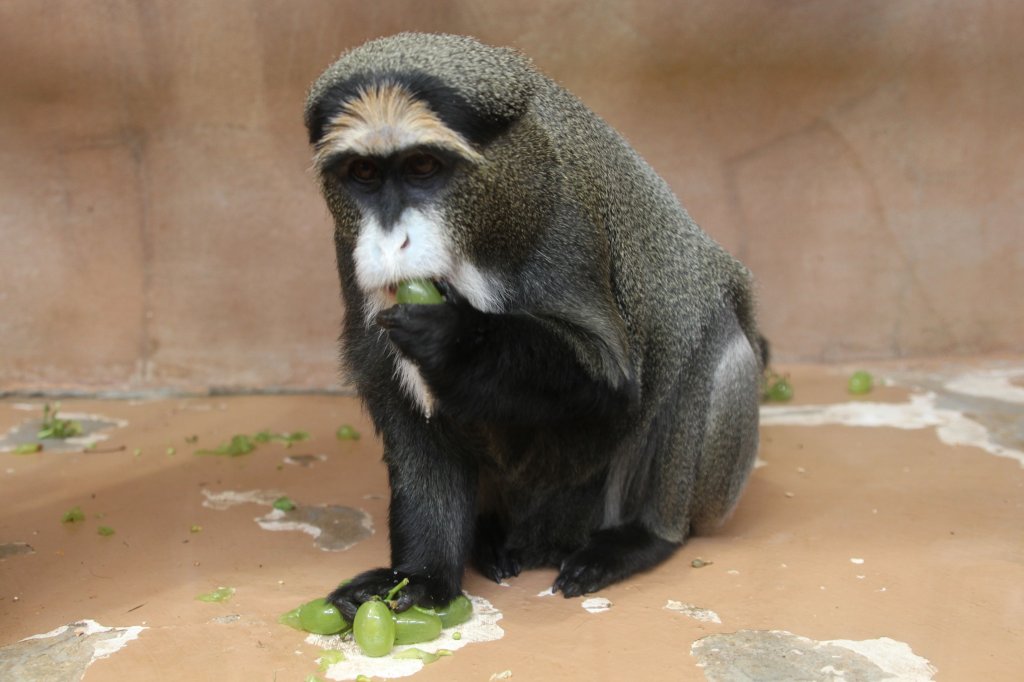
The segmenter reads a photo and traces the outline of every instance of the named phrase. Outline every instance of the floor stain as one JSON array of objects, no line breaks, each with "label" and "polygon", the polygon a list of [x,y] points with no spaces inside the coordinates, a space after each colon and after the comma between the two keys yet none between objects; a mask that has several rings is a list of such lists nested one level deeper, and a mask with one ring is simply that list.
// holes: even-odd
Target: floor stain
[{"label": "floor stain", "polygon": [[[35,443],[41,443],[45,452],[58,452],[81,451],[107,439],[109,430],[126,427],[128,422],[124,420],[92,414],[78,413],[67,413],[60,411],[59,418],[76,421],[81,425],[81,435],[65,439],[51,438],[39,439],[38,434],[42,428],[42,419],[30,419],[12,428],[0,438],[0,452],[12,451],[20,445]],[[24,409],[29,406],[22,405],[19,409]],[[43,410],[40,405],[36,409]]]},{"label": "floor stain", "polygon": [[[339,505],[303,505],[296,502],[296,508],[288,511],[273,508],[268,514],[254,519],[264,530],[279,531],[297,531],[307,533],[313,537],[315,546],[326,551],[344,551],[374,533],[372,518],[365,510]],[[271,490],[229,491],[213,492],[203,489],[204,498],[203,506],[220,510],[243,504],[257,504],[271,507],[275,500],[283,496],[282,492]]]},{"label": "floor stain", "polygon": [[709,682],[732,682],[801,680],[811,682],[833,682],[837,680],[856,680],[860,682],[930,682],[936,670],[927,660],[915,655],[907,644],[887,638],[859,641],[842,640],[818,641],[783,631],[742,630],[738,632],[711,635],[695,641],[690,650]]},{"label": "floor stain", "polygon": [[289,455],[284,458],[284,462],[290,464],[300,466],[306,468],[313,466],[317,462],[326,461],[327,457],[325,454],[300,454],[296,455]]},{"label": "floor stain", "polygon": [[107,628],[89,619],[58,628],[48,633],[27,638],[9,646],[0,647],[0,679],[24,682],[41,682],[81,680],[88,666],[94,661],[111,655],[136,638],[144,628],[140,626],[121,628]]},{"label": "floor stain", "polygon": [[689,617],[702,622],[721,624],[721,620],[718,614],[709,609],[702,608],[692,604],[685,603],[675,600],[668,600],[666,604],[663,608],[667,610],[678,612]]},{"label": "floor stain", "polygon": [[940,440],[951,445],[972,445],[997,456],[1015,459],[1024,469],[1024,403],[1019,394],[1020,390],[1009,382],[1009,378],[1024,370],[1014,369],[984,373],[953,374],[892,372],[885,377],[891,382],[925,391],[911,395],[907,403],[879,403],[862,400],[823,405],[761,406],[761,425],[788,425],[819,426],[829,424],[869,427],[888,427],[910,429],[935,427]]},{"label": "floor stain", "polygon": [[10,543],[0,544],[0,560],[6,559],[11,557],[32,554],[36,552],[30,544],[16,542],[14,543]]},{"label": "floor stain", "polygon": [[289,512],[276,509],[264,516],[255,520],[263,529],[277,531],[302,531],[314,537],[314,544],[319,548],[326,551],[344,551],[373,533],[372,519],[368,513],[362,510],[349,507],[332,505],[318,506],[299,506]]}]

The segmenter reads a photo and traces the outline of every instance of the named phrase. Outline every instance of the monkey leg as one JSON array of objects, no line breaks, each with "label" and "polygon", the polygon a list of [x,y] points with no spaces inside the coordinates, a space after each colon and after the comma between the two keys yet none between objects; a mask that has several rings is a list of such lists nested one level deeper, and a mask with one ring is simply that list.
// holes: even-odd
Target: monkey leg
[{"label": "monkey leg", "polygon": [[714,530],[729,516],[736,504],[753,466],[758,447],[760,362],[746,337],[737,326],[721,345],[711,384],[711,389],[690,509],[690,528],[692,533],[705,534]]},{"label": "monkey leg", "polygon": [[652,455],[649,502],[641,513],[644,525],[660,536],[682,542],[692,533],[707,534],[724,521],[736,503],[751,470],[758,446],[760,361],[732,312],[721,317],[687,367],[681,368],[674,391],[669,392],[650,436],[656,444]]},{"label": "monkey leg", "polygon": [[521,571],[521,566],[518,553],[508,547],[506,532],[496,514],[484,514],[478,518],[472,554],[472,560],[479,573],[500,584],[506,578],[518,576]]},{"label": "monkey leg", "polygon": [[632,575],[653,567],[668,558],[681,544],[669,541],[655,535],[638,523],[599,530],[593,533],[587,545],[564,560],[552,589],[563,593],[564,597],[573,597],[593,592]]}]

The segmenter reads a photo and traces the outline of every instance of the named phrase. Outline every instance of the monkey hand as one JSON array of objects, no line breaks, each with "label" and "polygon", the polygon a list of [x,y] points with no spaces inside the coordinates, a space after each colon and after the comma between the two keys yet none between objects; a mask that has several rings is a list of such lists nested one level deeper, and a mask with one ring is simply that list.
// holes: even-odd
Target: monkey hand
[{"label": "monkey hand", "polygon": [[408,584],[399,591],[394,600],[394,611],[399,612],[404,611],[414,605],[430,608],[444,606],[461,593],[458,588],[453,589],[444,581],[427,576],[412,574],[387,568],[377,568],[360,574],[336,588],[326,599],[334,604],[349,623],[353,622],[356,612],[361,604],[374,598],[382,598],[404,579],[409,579]]},{"label": "monkey hand", "polygon": [[475,309],[449,285],[445,289],[446,302],[439,304],[398,304],[379,313],[376,318],[377,323],[387,331],[388,336],[401,353],[420,367],[426,377],[439,376],[465,362],[469,354],[483,342],[487,326],[487,314]]}]

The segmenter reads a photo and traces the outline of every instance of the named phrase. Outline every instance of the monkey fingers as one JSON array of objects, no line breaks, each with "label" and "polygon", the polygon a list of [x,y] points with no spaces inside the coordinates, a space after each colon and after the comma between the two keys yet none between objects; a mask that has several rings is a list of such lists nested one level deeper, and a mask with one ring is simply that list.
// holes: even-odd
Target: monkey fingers
[{"label": "monkey fingers", "polygon": [[438,581],[433,580],[428,576],[422,576],[386,568],[368,570],[336,588],[326,599],[336,606],[348,622],[352,622],[360,605],[375,598],[382,598],[404,579],[408,578],[409,583],[398,592],[394,599],[396,612],[402,612],[414,605],[433,607],[448,603],[452,598],[448,593],[448,589]]},{"label": "monkey fingers", "polygon": [[387,331],[389,339],[404,355],[426,370],[437,370],[449,364],[452,358],[467,352],[479,337],[477,321],[484,316],[469,306],[447,304],[437,305],[404,304],[394,306],[377,314],[377,323]]}]

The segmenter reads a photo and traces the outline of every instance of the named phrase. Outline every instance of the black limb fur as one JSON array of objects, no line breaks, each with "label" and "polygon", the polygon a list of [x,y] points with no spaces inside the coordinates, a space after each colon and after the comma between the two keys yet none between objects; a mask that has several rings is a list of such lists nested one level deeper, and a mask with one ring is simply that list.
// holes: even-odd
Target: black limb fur
[{"label": "black limb fur", "polygon": [[398,305],[380,313],[377,318],[399,350],[417,364],[444,412],[461,420],[526,424],[542,424],[583,419],[598,421],[628,409],[634,387],[624,378],[619,386],[613,386],[605,379],[592,376],[581,363],[573,347],[566,340],[575,332],[563,322],[525,314],[494,314],[482,312],[461,301],[436,305]]}]

